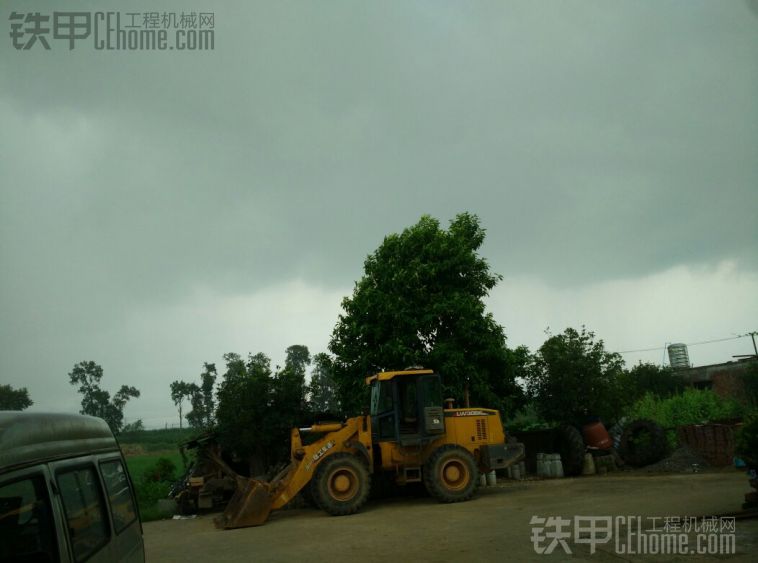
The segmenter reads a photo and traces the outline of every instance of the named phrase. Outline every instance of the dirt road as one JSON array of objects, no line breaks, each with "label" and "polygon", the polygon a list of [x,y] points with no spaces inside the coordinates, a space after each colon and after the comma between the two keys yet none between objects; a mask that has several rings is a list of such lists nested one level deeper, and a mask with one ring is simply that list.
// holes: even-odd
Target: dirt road
[{"label": "dirt road", "polygon": [[652,476],[633,474],[615,474],[599,477],[538,481],[512,482],[480,490],[473,501],[451,505],[439,504],[429,498],[400,498],[371,502],[358,514],[346,517],[331,517],[314,509],[283,510],[275,513],[263,527],[221,531],[214,529],[211,517],[148,523],[144,526],[148,562],[227,561],[291,562],[298,560],[339,562],[404,561],[525,561],[542,559],[608,561],[630,560],[671,561],[701,561],[708,560],[753,561],[758,549],[758,520],[737,520],[736,525],[736,555],[715,557],[696,555],[679,556],[663,555],[642,557],[615,553],[614,540],[597,546],[597,552],[590,556],[590,546],[576,544],[571,536],[567,541],[571,556],[558,544],[550,556],[536,555],[532,539],[531,516],[558,516],[573,519],[574,515],[611,516],[631,515],[643,517],[643,525],[663,528],[663,520],[648,521],[644,517],[697,516],[728,513],[739,509],[747,488],[746,476],[732,471],[699,474]]}]

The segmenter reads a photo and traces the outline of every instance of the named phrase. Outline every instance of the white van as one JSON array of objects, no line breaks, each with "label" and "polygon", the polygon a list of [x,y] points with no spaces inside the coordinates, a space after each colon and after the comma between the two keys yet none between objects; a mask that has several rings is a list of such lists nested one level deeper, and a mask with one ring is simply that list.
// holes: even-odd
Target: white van
[{"label": "white van", "polygon": [[117,442],[108,426],[101,418],[78,415],[0,412],[0,562],[69,562],[144,561],[144,546],[134,491],[125,462]]}]

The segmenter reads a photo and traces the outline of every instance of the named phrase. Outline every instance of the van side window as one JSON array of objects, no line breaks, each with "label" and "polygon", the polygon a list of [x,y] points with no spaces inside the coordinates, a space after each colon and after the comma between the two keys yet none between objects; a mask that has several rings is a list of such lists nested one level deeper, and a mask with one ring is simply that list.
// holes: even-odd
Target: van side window
[{"label": "van side window", "polygon": [[119,533],[136,519],[137,516],[129,483],[126,472],[120,460],[114,460],[101,463],[101,471],[109,499],[112,518],[116,532]]},{"label": "van side window", "polygon": [[34,476],[0,485],[0,561],[11,561],[18,560],[28,561],[53,562],[58,560],[50,502],[43,476]]},{"label": "van side window", "polygon": [[84,467],[59,473],[57,479],[64,507],[71,544],[76,561],[83,561],[102,547],[108,542],[109,534],[109,527],[97,474],[94,467]]}]

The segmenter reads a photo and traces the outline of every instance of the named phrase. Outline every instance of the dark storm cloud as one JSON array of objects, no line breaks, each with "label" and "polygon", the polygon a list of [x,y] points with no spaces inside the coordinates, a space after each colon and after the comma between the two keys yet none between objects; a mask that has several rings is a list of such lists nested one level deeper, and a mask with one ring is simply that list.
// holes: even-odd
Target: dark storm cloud
[{"label": "dark storm cloud", "polygon": [[[86,46],[16,52],[5,37],[0,43],[0,198],[4,369],[15,372],[23,362],[19,355],[44,345],[81,359],[56,338],[67,332],[83,355],[94,340],[118,338],[118,325],[136,306],[178,304],[198,286],[229,294],[253,293],[297,278],[328,289],[347,288],[360,275],[363,258],[388,234],[414,222],[425,212],[446,220],[465,209],[479,214],[489,232],[484,251],[497,271],[507,275],[533,275],[556,287],[648,275],[677,265],[714,264],[729,258],[748,271],[756,269],[758,180],[758,22],[745,2],[598,2],[400,2],[203,3],[192,8],[216,12],[216,49],[210,53],[99,53]],[[105,9],[101,3],[5,2],[0,13],[5,30],[10,10]],[[129,3],[129,11],[183,11],[186,2]],[[126,11],[121,2],[109,9]]]},{"label": "dark storm cloud", "polygon": [[[80,207],[54,205],[79,261],[114,261],[110,270],[126,290],[155,296],[157,278],[170,285],[200,278],[252,288],[297,274],[336,284],[357,272],[356,260],[376,246],[382,234],[406,225],[424,211],[446,218],[465,208],[481,213],[489,230],[488,252],[505,273],[529,271],[563,282],[647,273],[672,264],[716,260],[725,255],[751,261],[757,231],[750,211],[756,205],[758,96],[758,25],[743,3],[694,5],[684,11],[672,3],[642,6],[483,4],[412,5],[404,3],[389,6],[307,5],[222,5],[217,8],[217,48],[214,52],[185,54],[70,52],[5,53],[4,62],[6,112],[19,112],[18,131],[6,131],[6,150],[13,154],[14,138],[30,136],[29,120],[58,121],[61,136],[83,125],[99,137],[97,150],[72,155],[85,169],[55,189],[84,199]],[[57,148],[38,138],[37,166],[47,167]],[[7,162],[5,175],[13,185],[29,171]],[[12,213],[9,230],[28,220],[28,213]]]}]

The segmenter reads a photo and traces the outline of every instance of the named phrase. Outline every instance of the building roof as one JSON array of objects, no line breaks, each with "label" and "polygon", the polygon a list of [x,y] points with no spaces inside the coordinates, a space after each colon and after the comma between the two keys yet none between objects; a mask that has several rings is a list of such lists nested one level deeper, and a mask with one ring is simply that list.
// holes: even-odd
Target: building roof
[{"label": "building roof", "polygon": [[68,457],[118,450],[119,446],[106,422],[99,418],[81,415],[49,413],[34,413],[6,411],[0,413],[0,472],[26,465]]},{"label": "building roof", "polygon": [[709,383],[713,381],[714,377],[718,377],[727,374],[740,374],[758,365],[758,359],[754,358],[747,358],[736,361],[733,361],[716,364],[677,369],[674,373],[690,384],[697,383]]}]

